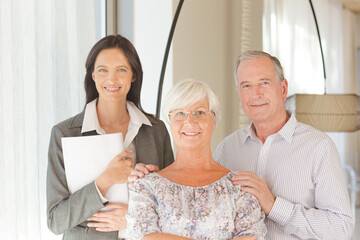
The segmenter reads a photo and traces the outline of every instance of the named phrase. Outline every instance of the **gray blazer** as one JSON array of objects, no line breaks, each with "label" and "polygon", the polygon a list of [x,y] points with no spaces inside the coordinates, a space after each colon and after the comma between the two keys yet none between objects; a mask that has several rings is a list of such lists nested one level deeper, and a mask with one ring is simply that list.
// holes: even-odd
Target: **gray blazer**
[{"label": "gray blazer", "polygon": [[[118,231],[105,233],[97,231],[93,228],[86,227],[87,219],[104,207],[107,203],[103,204],[97,192],[94,181],[71,195],[68,189],[65,173],[61,141],[61,137],[70,137],[86,135],[97,135],[96,131],[89,132],[82,134],[81,133],[85,110],[77,115],[62,122],[54,126],[52,130],[49,148],[48,157],[47,186],[47,221],[49,229],[56,234],[64,234],[63,239],[69,240],[74,239],[78,240],[107,239],[117,239]],[[143,124],[134,140],[136,151],[136,158],[138,163],[152,164],[157,165],[161,169],[171,164],[174,160],[172,149],[168,132],[163,122],[153,117],[146,115],[153,126],[148,126]]]}]

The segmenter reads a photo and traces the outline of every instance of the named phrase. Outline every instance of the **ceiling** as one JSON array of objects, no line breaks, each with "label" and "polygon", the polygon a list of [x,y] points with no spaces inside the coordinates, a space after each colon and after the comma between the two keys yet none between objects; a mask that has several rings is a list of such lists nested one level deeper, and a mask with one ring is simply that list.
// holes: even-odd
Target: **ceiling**
[{"label": "ceiling", "polygon": [[360,0],[339,0],[345,7],[353,11],[353,12],[360,13]]}]

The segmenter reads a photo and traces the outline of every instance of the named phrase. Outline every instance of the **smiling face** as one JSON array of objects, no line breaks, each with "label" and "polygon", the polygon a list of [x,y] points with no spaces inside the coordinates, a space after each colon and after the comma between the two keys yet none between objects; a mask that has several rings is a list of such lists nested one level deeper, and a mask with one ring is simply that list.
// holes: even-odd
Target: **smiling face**
[{"label": "smiling face", "polygon": [[[176,144],[178,149],[193,149],[210,148],[211,139],[214,129],[215,131],[214,115],[210,113],[205,115],[207,116],[202,119],[194,119],[191,113],[189,113],[185,120],[175,120],[173,115],[170,116],[170,124],[172,136]],[[192,112],[201,111],[205,113],[209,112],[209,105],[208,101],[204,99],[199,101],[192,105],[183,109],[177,109],[172,111],[171,113],[183,112]]]},{"label": "smiling face", "polygon": [[246,114],[250,117],[254,124],[267,122],[270,123],[275,123],[280,115],[285,114],[285,108],[284,101],[286,100],[288,85],[286,79],[283,79],[280,84],[276,78],[273,63],[268,57],[260,57],[253,59],[247,59],[240,64],[236,72],[237,78],[237,90],[242,103],[242,106]]},{"label": "smiling face", "polygon": [[108,101],[112,102],[121,101],[119,102],[126,101],[126,96],[131,86],[131,82],[133,82],[133,74],[131,66],[128,60],[121,49],[117,48],[113,48],[109,49],[105,49],[100,52],[97,57],[94,66],[94,72],[92,73],[92,77],[95,83],[97,90],[99,94],[99,101]]}]

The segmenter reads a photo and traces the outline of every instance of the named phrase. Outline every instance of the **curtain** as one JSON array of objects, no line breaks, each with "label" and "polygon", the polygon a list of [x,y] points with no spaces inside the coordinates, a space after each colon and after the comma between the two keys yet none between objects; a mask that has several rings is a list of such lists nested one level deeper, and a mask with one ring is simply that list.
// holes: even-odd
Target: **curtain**
[{"label": "curtain", "polygon": [[88,53],[91,47],[95,42],[95,30],[94,1],[80,0],[0,0],[0,79],[1,83],[0,106],[0,190],[0,227],[1,239],[29,239],[61,239],[48,230],[46,222],[46,183],[47,151],[51,128],[54,124],[71,116],[81,111],[85,103],[83,85],[85,69],[84,64]]},{"label": "curtain", "polygon": [[[284,68],[285,76],[289,82],[289,96],[296,93],[307,93],[324,94],[324,79],[322,66],[321,55],[316,28],[309,1],[264,0],[264,26],[263,30],[264,40],[263,46],[264,50],[278,57]],[[324,53],[327,77],[326,82],[326,89],[327,93],[343,93],[343,83],[338,79],[343,79],[342,38],[342,5],[336,0],[317,0],[313,2],[319,26]]]}]

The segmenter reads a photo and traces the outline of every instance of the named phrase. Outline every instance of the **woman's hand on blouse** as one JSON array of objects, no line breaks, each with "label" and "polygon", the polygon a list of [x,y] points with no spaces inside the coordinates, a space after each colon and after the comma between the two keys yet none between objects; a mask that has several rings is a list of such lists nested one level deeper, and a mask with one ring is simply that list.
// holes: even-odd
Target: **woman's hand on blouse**
[{"label": "woman's hand on blouse", "polygon": [[154,165],[146,165],[142,163],[137,163],[135,167],[131,172],[130,177],[129,175],[128,180],[131,184],[133,182],[139,178],[143,177],[151,172],[155,172],[159,171],[159,170],[158,166]]},{"label": "woman's hand on blouse", "polygon": [[119,203],[110,203],[104,208],[110,210],[106,211],[96,212],[93,216],[88,219],[88,221],[96,221],[94,222],[90,222],[86,225],[89,227],[93,227],[98,231],[103,232],[118,231],[122,229],[125,229],[127,224],[126,218],[126,214],[128,210],[128,206],[127,204]]},{"label": "woman's hand on blouse", "polygon": [[257,239],[257,235],[252,235],[254,236],[247,236],[234,238],[233,240],[256,240]]},{"label": "woman's hand on blouse", "polygon": [[114,184],[119,184],[126,183],[130,174],[133,167],[132,159],[127,157],[133,152],[128,151],[124,151],[116,156],[111,160],[107,166],[106,170],[96,179],[96,184],[102,195],[105,196],[105,195],[110,187]]}]

